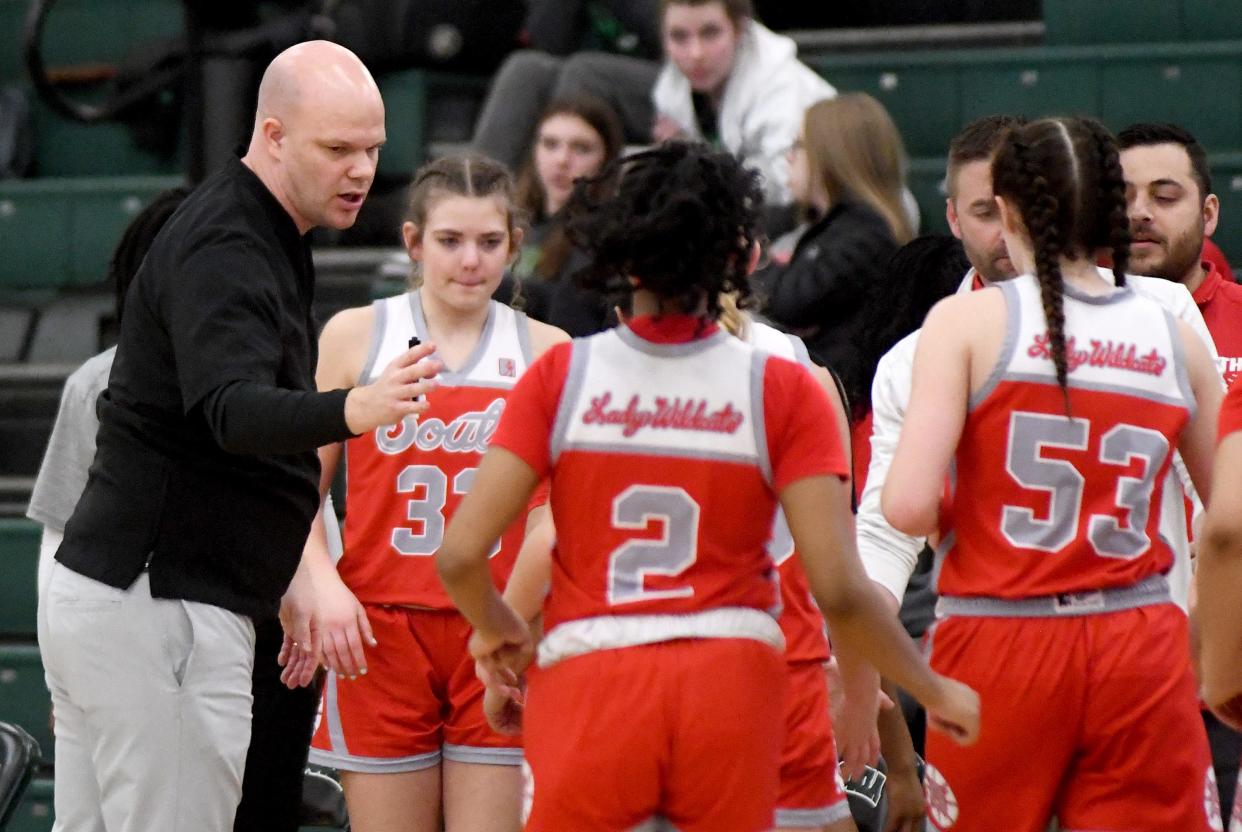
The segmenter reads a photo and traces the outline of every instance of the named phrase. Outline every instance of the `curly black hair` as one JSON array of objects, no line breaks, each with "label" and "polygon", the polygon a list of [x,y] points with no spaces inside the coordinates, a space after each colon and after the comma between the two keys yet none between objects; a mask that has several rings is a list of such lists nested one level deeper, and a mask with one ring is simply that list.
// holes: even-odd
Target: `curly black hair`
[{"label": "curly black hair", "polygon": [[[607,165],[596,178],[578,181],[566,209],[569,233],[575,244],[591,254],[591,264],[574,276],[583,287],[605,292],[624,302],[634,288],[631,282],[677,304],[682,312],[693,313],[706,301],[705,319],[715,320],[720,312],[719,295],[735,292],[740,307],[747,307],[751,292],[747,278],[751,251],[759,233],[762,193],[758,173],[747,169],[732,156],[695,143],[669,142],[647,151],[628,156]],[[594,185],[621,174],[615,192],[602,198],[593,197]]]}]

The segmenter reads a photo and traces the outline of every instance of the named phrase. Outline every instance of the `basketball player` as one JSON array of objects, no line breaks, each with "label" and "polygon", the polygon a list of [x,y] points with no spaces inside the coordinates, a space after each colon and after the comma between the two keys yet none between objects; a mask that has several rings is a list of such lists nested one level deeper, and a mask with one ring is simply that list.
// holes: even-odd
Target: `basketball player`
[{"label": "basketball player", "polygon": [[[1173,563],[1171,544],[1158,532],[1164,477],[1176,448],[1205,500],[1221,383],[1199,335],[1159,306],[1126,286],[1128,239],[1124,184],[1114,139],[1096,122],[1079,119],[1045,119],[1010,131],[991,167],[1007,250],[1020,276],[991,288],[948,298],[931,311],[919,339],[910,405],[881,502],[893,527],[912,536],[939,532],[939,615],[930,640],[932,666],[977,685],[983,698],[981,743],[967,750],[928,736],[928,816],[936,829],[1044,831],[1054,813],[1065,830],[1220,830],[1219,810],[1189,661],[1186,617],[1171,600],[1165,574]],[[1095,268],[1095,253],[1110,248],[1115,266],[1112,276]]]}]

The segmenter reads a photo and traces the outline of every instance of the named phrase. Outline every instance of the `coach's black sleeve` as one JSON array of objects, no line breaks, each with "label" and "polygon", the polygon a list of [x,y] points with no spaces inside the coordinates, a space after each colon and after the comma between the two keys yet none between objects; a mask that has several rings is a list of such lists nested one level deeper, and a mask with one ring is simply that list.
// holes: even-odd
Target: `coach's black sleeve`
[{"label": "coach's black sleeve", "polygon": [[344,405],[348,390],[336,390],[325,393],[289,390],[248,381],[234,381],[213,390],[203,399],[202,412],[217,443],[229,453],[257,455],[290,454],[302,452],[345,440],[352,436],[345,422]]}]

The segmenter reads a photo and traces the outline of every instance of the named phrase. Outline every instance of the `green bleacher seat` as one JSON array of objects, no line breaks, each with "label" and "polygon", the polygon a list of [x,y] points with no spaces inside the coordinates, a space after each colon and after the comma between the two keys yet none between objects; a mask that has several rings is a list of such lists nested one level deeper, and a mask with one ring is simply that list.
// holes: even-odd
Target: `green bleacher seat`
[{"label": "green bleacher seat", "polygon": [[[972,62],[961,67],[961,125],[980,117],[1000,113],[1021,115],[1033,118],[1057,114],[1095,114],[1099,112],[1099,68],[1087,59],[1079,58],[1050,61],[1038,54],[1032,54],[1027,61],[1016,50],[989,61]],[[939,152],[947,150],[947,141]]]},{"label": "green bleacher seat", "polygon": [[379,174],[396,178],[410,178],[426,157],[426,131],[423,117],[428,107],[427,71],[418,68],[382,75],[378,81],[385,104],[386,142],[381,152],[378,170]]},{"label": "green bleacher seat", "polygon": [[15,814],[5,829],[5,832],[48,832],[52,829],[54,817],[53,792],[53,783],[51,779],[39,778],[31,782],[22,799]]},{"label": "green bleacher seat", "polygon": [[51,700],[45,684],[43,667],[37,644],[23,643],[0,643],[0,720],[14,723],[22,727],[37,740],[41,748],[43,761],[49,762],[53,759],[54,743],[49,722]]},{"label": "green bleacher seat", "polygon": [[[1181,9],[1175,0],[1043,0],[1043,13],[1046,30],[1045,41],[1049,46],[1078,44],[1129,43],[1164,41],[1181,38]],[[1219,37],[1205,34],[1200,38]]]},{"label": "green bleacher seat", "polygon": [[911,160],[907,179],[907,183],[918,204],[920,213],[920,226],[919,233],[949,233],[945,211],[946,193],[944,187],[946,159],[942,157],[934,158],[917,158]]},{"label": "green bleacher seat", "polygon": [[60,178],[0,181],[0,251],[6,253],[0,261],[0,288],[40,288],[98,284],[105,278],[108,261],[124,227],[158,192],[182,183],[179,177],[117,177],[113,178]]},{"label": "green bleacher seat", "polygon": [[36,578],[41,527],[37,524],[24,519],[0,518],[0,569],[5,577],[0,582],[0,637],[18,636],[32,638],[36,636]]},{"label": "green bleacher seat", "polygon": [[1143,55],[1127,55],[1124,59],[1101,62],[1101,116],[1112,129],[1119,129],[1135,121],[1171,121],[1191,131],[1206,148],[1224,151],[1242,147],[1242,62],[1237,42],[1229,44],[1201,44],[1178,47],[1148,47]]},{"label": "green bleacher seat", "polygon": [[6,83],[20,79],[24,72],[21,54],[21,35],[26,11],[29,5],[28,0],[0,0],[0,84]]},{"label": "green bleacher seat", "polygon": [[163,156],[137,146],[128,126],[117,122],[86,124],[71,120],[53,111],[43,101],[33,101],[33,130],[37,139],[35,145],[35,174],[40,177],[87,177],[173,175],[185,168],[179,155]]},{"label": "green bleacher seat", "polygon": [[1182,22],[1183,37],[1187,40],[1228,39],[1242,38],[1242,0],[1181,0]]},{"label": "green bleacher seat", "polygon": [[897,55],[887,61],[867,62],[871,65],[852,66],[846,61],[821,68],[820,73],[841,92],[867,92],[885,105],[901,132],[907,153],[916,157],[943,153],[960,122],[960,105],[955,69],[950,66],[924,66],[904,64]]}]

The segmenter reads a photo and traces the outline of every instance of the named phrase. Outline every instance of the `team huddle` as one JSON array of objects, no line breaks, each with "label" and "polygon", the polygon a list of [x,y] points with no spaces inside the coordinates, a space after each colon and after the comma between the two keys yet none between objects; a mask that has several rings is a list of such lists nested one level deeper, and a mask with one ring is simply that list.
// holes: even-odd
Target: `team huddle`
[{"label": "team huddle", "polygon": [[[761,195],[754,174],[710,149],[675,142],[623,160],[600,175],[617,183],[607,195],[582,182],[568,207],[573,238],[593,255],[584,283],[619,297],[618,327],[578,341],[490,299],[519,240],[507,174],[481,157],[447,157],[419,173],[404,241],[418,268],[418,289],[336,317],[323,332],[319,384],[326,389],[375,378],[386,364],[433,381],[423,413],[345,442],[349,511],[337,577],[359,602],[364,651],[356,624],[322,631],[333,653],[311,760],[340,768],[357,828],[378,828],[396,815],[473,829],[533,829],[851,829],[827,705],[828,628],[847,697],[875,709],[877,668],[928,709],[926,787],[930,821],[940,830],[1044,830],[1055,816],[1063,829],[1222,829],[1183,614],[1165,578],[1185,540],[1184,486],[1208,505],[1221,379],[1202,336],[1129,279],[1126,199],[1114,137],[1090,120],[1050,119],[1012,128],[990,163],[1007,249],[1018,277],[937,304],[917,339],[912,386],[897,449],[881,490],[882,513],[894,529],[936,545],[940,619],[928,641],[929,668],[864,570],[855,546],[849,440],[844,404],[829,375],[810,361],[802,342],[747,315]],[[294,649],[287,675],[305,680],[318,658]],[[342,450],[324,449],[326,490]]]},{"label": "team huddle", "polygon": [[[926,713],[923,774],[927,822],[940,832],[1224,832],[1202,705],[1242,730],[1242,387],[1226,395],[1203,302],[1172,279],[1129,274],[1167,246],[1200,270],[1205,216],[1215,223],[1216,197],[1155,164],[1166,149],[1193,171],[1193,154],[1182,132],[1114,136],[1092,119],[980,120],[950,147],[948,217],[972,266],[909,276],[916,332],[891,332],[890,349],[873,365],[872,401],[853,402],[800,338],[765,324],[749,280],[763,258],[763,181],[734,155],[687,141],[665,141],[577,180],[556,213],[583,264],[580,287],[610,301],[617,324],[572,340],[562,329],[526,317],[515,285],[507,304],[494,299],[524,241],[514,184],[505,166],[478,155],[448,156],[424,166],[400,232],[413,270],[410,291],[339,313],[324,326],[316,348],[310,288],[314,284],[306,232],[349,227],[362,205],[383,143],[383,104],[367,70],[346,50],[322,42],[295,47],[274,63],[261,88],[253,142],[243,158],[199,188],[159,233],[125,297],[127,311],[107,391],[100,397],[99,451],[42,590],[39,634],[57,719],[57,828],[225,830],[250,778],[264,773],[248,752],[308,745],[265,730],[255,669],[270,671],[281,634],[282,695],[327,673],[310,761],[339,770],[352,828],[360,831],[679,830],[683,832],[855,832],[843,779],[875,761],[884,735],[881,684],[910,694]],[[920,649],[896,611],[925,543],[935,551],[936,621]],[[1173,237],[1150,217],[1154,201],[1187,206],[1199,236]],[[330,485],[344,465],[347,511],[342,554],[334,561]],[[256,661],[257,633],[270,632],[273,655]],[[904,832],[922,824],[923,802],[899,821]]]}]

